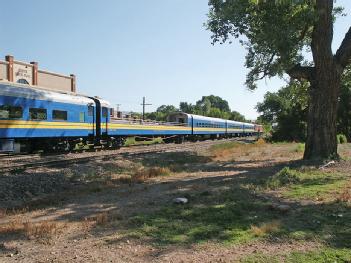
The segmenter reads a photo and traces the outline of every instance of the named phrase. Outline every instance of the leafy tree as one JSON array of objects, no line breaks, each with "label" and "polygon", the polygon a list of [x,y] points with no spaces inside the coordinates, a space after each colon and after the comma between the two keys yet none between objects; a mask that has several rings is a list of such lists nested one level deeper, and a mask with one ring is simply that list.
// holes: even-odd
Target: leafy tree
[{"label": "leafy tree", "polygon": [[203,100],[197,101],[195,108],[195,111],[196,113],[201,115],[208,116],[210,111],[212,107],[212,103],[211,102],[208,98],[204,97],[201,99]]},{"label": "leafy tree", "polygon": [[224,112],[230,112],[230,108],[228,102],[220,97],[218,96],[211,95],[209,96],[202,96],[202,99],[196,102],[196,106],[202,105],[205,104],[209,105],[210,103],[210,107],[217,108],[221,111]]},{"label": "leafy tree", "polygon": [[[336,15],[342,12],[342,8],[334,8],[334,0],[267,1],[237,0],[209,0],[210,9],[207,27],[213,34],[213,43],[218,42],[222,43],[227,41],[232,37],[238,38],[242,36],[240,42],[247,48],[246,65],[250,70],[247,76],[246,84],[251,89],[255,89],[257,80],[267,77],[278,76],[282,77],[285,72],[293,79],[304,80],[310,82],[309,97],[307,139],[304,156],[305,159],[315,159],[333,157],[337,156],[336,124],[337,118],[337,107],[342,73],[350,62],[351,54],[351,26],[336,53],[332,53],[333,24]],[[308,61],[307,53],[312,53],[312,61]]]},{"label": "leafy tree", "polygon": [[195,106],[190,103],[184,102],[180,102],[180,111],[191,114],[194,113],[195,107]]},{"label": "leafy tree", "polygon": [[275,126],[272,132],[272,139],[275,141],[305,141],[306,137],[307,104],[307,91],[309,84],[306,82],[301,83],[296,81],[293,81],[285,87],[274,93],[266,92],[263,103],[258,103],[256,107],[258,111],[262,113],[260,120],[265,124],[269,123]]},{"label": "leafy tree", "polygon": [[157,108],[156,112],[146,113],[146,118],[148,119],[160,121],[166,121],[167,119],[167,117],[170,113],[178,111],[178,110],[175,106],[171,105],[161,105],[161,106]]},{"label": "leafy tree", "polygon": [[338,133],[344,134],[347,137],[348,141],[351,141],[351,67],[348,67],[344,74],[342,79],[342,83],[340,91],[340,95],[338,111],[337,126]]},{"label": "leafy tree", "polygon": [[241,122],[246,122],[245,116],[244,116],[238,112],[237,111],[233,111],[230,113],[230,117],[228,119]]}]

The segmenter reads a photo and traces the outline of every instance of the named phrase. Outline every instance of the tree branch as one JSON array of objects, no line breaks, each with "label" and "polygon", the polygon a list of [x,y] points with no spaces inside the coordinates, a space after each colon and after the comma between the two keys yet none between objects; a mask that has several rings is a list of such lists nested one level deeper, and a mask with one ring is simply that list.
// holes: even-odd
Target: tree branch
[{"label": "tree branch", "polygon": [[288,74],[291,78],[299,80],[305,80],[312,81],[314,77],[314,73],[315,69],[314,67],[302,66],[299,64],[298,64],[294,66],[294,67],[287,71]]},{"label": "tree branch", "polygon": [[344,68],[351,62],[351,27],[350,27],[343,40],[339,48],[336,53],[335,58],[340,65]]}]

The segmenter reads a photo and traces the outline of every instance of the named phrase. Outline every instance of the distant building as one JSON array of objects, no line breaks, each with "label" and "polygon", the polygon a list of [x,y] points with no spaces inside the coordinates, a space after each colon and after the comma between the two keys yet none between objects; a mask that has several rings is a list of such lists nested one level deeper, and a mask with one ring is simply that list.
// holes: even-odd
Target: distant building
[{"label": "distant building", "polygon": [[65,92],[70,93],[76,93],[76,80],[75,75],[72,74],[68,76],[39,69],[37,62],[32,62],[28,63],[14,60],[14,56],[7,55],[4,62],[0,60],[0,81],[7,81],[16,83],[25,84],[35,87],[48,90]]}]

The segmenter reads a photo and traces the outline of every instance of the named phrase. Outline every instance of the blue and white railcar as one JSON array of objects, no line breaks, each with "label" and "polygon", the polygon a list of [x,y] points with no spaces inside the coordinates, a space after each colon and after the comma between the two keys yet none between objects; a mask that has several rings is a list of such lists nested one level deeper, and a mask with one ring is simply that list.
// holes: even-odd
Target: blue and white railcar
[{"label": "blue and white railcar", "polygon": [[221,119],[217,118],[207,117],[193,114],[189,114],[181,112],[177,112],[169,115],[168,121],[187,124],[188,127],[191,127],[191,135],[226,135],[226,120]]},{"label": "blue and white railcar", "polygon": [[[43,139],[47,142],[51,139],[87,137],[96,135],[95,119],[97,114],[94,99],[79,95],[61,93],[38,89],[33,89],[27,85],[15,84],[4,82],[0,82],[0,146],[5,145],[12,148],[15,142],[23,142],[34,141],[37,139]],[[106,112],[106,117],[105,126],[100,130],[106,133],[107,124],[109,116]],[[101,106],[107,111],[108,104],[106,104]],[[101,110],[101,116],[104,116],[103,108]]]},{"label": "blue and white railcar", "polygon": [[123,137],[132,136],[162,136],[181,135],[185,136],[191,134],[191,127],[184,125],[180,123],[166,123],[151,121],[135,120],[121,119],[119,120],[113,120],[109,123],[109,127],[108,134],[111,136],[125,136]]},{"label": "blue and white railcar", "polygon": [[243,136],[244,132],[244,125],[246,125],[242,122],[235,121],[229,120],[227,120],[227,134],[231,136]]},{"label": "blue and white railcar", "polygon": [[256,133],[255,129],[255,125],[250,123],[244,123],[243,128],[243,132],[246,136],[250,136],[255,134]]}]

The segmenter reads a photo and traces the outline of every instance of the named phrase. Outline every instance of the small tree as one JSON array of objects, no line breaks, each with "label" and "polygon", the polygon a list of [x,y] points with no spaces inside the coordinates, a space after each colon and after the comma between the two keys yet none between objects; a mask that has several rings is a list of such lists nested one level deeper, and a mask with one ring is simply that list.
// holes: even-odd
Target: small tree
[{"label": "small tree", "polygon": [[[239,40],[247,48],[246,65],[250,70],[247,76],[246,84],[251,89],[255,89],[257,81],[266,77],[281,76],[286,72],[292,79],[306,80],[310,83],[307,138],[304,159],[315,159],[337,157],[336,121],[337,117],[337,106],[342,73],[350,62],[351,54],[351,26],[336,53],[332,54],[333,24],[336,15],[341,13],[342,8],[334,8],[334,0],[269,1],[251,0],[210,0],[209,19],[207,25],[209,30],[213,32],[213,42],[225,42],[232,36],[236,37],[245,36]],[[307,51],[312,53],[312,62],[304,55]]]}]

